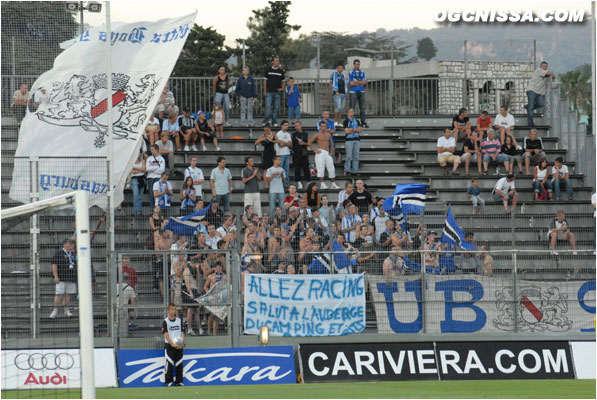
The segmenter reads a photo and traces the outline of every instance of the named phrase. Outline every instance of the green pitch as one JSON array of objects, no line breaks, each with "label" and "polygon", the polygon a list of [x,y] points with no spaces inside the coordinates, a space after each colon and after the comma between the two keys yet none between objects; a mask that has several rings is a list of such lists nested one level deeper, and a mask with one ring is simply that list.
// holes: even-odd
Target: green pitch
[{"label": "green pitch", "polygon": [[[158,398],[162,399],[173,398],[212,398],[216,399],[245,398],[249,399],[254,398],[563,398],[596,398],[596,380],[527,380],[479,381],[470,381],[384,382],[299,384],[293,385],[257,385],[184,387],[164,388],[97,389],[97,398],[140,398],[145,399]],[[80,396],[80,391],[50,391],[45,392],[39,391],[2,391],[2,398],[75,398]]]}]

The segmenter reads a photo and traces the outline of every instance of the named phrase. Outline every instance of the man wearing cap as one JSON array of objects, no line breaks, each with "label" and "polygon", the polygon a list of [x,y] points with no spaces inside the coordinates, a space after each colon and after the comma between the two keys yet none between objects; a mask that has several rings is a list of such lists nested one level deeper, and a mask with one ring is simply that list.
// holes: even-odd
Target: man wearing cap
[{"label": "man wearing cap", "polygon": [[530,174],[529,170],[530,162],[538,163],[542,158],[546,158],[546,154],[543,150],[543,145],[542,141],[540,137],[538,137],[537,130],[533,128],[530,131],[529,136],[524,138],[523,142],[523,146],[524,152],[522,156],[524,161],[526,175]]},{"label": "man wearing cap", "polygon": [[54,308],[49,318],[56,318],[60,304],[64,306],[64,314],[67,318],[73,316],[69,309],[70,298],[72,294],[76,294],[77,290],[77,268],[75,255],[73,254],[75,242],[70,239],[66,239],[63,243],[63,247],[55,252],[52,258],[52,274],[56,285],[55,289]]},{"label": "man wearing cap", "polygon": [[281,166],[281,157],[277,155],[273,159],[274,165],[266,170],[266,174],[264,178],[265,182],[269,184],[269,212],[270,218],[273,218],[276,205],[283,207],[284,193],[284,186],[283,182],[285,178],[285,170]]},{"label": "man wearing cap", "polygon": [[202,147],[202,151],[206,151],[205,140],[212,139],[214,145],[217,151],[221,151],[215,134],[214,129],[210,122],[206,118],[205,111],[199,111],[198,114],[197,129],[198,127],[198,135]]},{"label": "man wearing cap", "polygon": [[191,149],[189,146],[192,144],[192,150],[197,151],[196,143],[197,137],[199,130],[197,123],[194,117],[190,115],[190,108],[186,105],[182,110],[182,114],[178,118],[178,122],[185,144],[184,151],[190,151]]},{"label": "man wearing cap", "polygon": [[[504,208],[505,213],[514,212],[517,203],[518,195],[515,189],[515,175],[510,173],[505,177],[500,178],[496,183],[492,192],[495,201],[502,201]],[[512,201],[511,211],[508,210],[508,200]]]}]

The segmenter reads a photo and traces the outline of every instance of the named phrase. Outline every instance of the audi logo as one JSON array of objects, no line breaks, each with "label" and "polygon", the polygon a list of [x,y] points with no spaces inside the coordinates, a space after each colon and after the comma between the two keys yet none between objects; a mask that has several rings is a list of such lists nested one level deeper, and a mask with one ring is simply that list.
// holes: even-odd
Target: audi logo
[{"label": "audi logo", "polygon": [[25,370],[68,370],[74,366],[75,360],[71,354],[67,353],[48,353],[44,354],[40,353],[19,353],[14,360],[14,364],[18,369]]}]

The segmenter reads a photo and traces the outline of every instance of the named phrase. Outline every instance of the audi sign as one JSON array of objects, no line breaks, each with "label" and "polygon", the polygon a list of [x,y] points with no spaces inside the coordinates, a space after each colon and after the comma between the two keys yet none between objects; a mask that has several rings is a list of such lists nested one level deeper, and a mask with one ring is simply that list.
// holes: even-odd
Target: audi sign
[{"label": "audi sign", "polygon": [[[78,349],[20,349],[16,350],[2,350],[2,389],[66,388],[80,388],[81,382],[80,353]],[[114,353],[112,349],[95,349],[94,354],[96,387],[116,387],[116,377]]]}]

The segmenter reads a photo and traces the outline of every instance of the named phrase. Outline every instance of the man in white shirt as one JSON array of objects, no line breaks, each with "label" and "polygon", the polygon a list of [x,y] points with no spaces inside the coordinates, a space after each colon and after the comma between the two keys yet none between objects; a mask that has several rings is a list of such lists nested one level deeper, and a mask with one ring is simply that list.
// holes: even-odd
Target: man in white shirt
[{"label": "man in white shirt", "polygon": [[348,208],[348,214],[343,217],[342,222],[342,231],[346,236],[346,240],[351,243],[354,243],[356,239],[356,232],[359,228],[362,222],[361,217],[356,213],[357,209],[354,204],[350,204]]},{"label": "man in white shirt", "polygon": [[224,221],[222,226],[220,227],[216,230],[216,234],[222,239],[224,239],[228,233],[228,232],[232,230],[236,230],[236,228],[233,224],[234,220],[233,216],[229,215]]},{"label": "man in white shirt", "polygon": [[[495,201],[502,201],[504,208],[505,213],[514,212],[517,203],[518,195],[515,189],[515,178],[514,174],[509,174],[505,177],[503,177],[497,181],[492,192]],[[512,201],[511,211],[508,210],[508,200]]]},{"label": "man in white shirt", "polygon": [[449,175],[449,171],[447,166],[447,162],[453,164],[452,175],[460,175],[457,171],[458,166],[461,161],[460,157],[453,154],[456,148],[456,141],[454,137],[452,137],[452,132],[450,129],[446,128],[444,132],[444,135],[438,138],[437,144],[438,162],[440,166],[444,168],[444,175]]},{"label": "man in white shirt", "polygon": [[[148,181],[148,188],[153,191],[154,184],[160,180],[162,174],[165,170],[166,163],[164,159],[159,153],[159,147],[155,144],[151,146],[151,156],[148,157],[146,161],[146,173]],[[150,195],[150,209],[154,210],[153,209],[155,205],[155,199],[153,195]]]},{"label": "man in white shirt", "polygon": [[384,211],[382,206],[379,206],[379,213],[373,220],[373,222],[375,229],[376,242],[379,242],[381,238],[382,233],[386,230],[386,221],[390,220],[390,218],[388,214]]},{"label": "man in white shirt", "polygon": [[561,196],[561,185],[565,186],[568,197],[568,200],[573,200],[573,193],[572,186],[571,182],[569,178],[569,171],[567,166],[563,164],[563,157],[559,157],[554,160],[554,165],[552,168],[552,185],[554,189],[556,200],[560,200]]},{"label": "man in white shirt", "polygon": [[289,125],[288,121],[284,120],[281,124],[281,130],[277,132],[276,137],[276,141],[274,146],[275,150],[277,156],[280,156],[281,160],[281,166],[284,170],[285,174],[284,181],[284,185],[287,186],[289,182],[290,151],[293,146],[292,141],[292,137],[288,130]]},{"label": "man in white shirt", "polygon": [[183,183],[189,175],[192,178],[197,200],[202,200],[202,185],[205,181],[203,173],[201,169],[197,165],[197,156],[192,156],[190,162],[190,166],[186,168],[184,175]]},{"label": "man in white shirt", "polygon": [[573,250],[573,255],[577,255],[575,243],[575,238],[572,232],[571,232],[563,210],[558,210],[557,215],[551,222],[549,228],[548,235],[552,252],[552,255],[558,255],[558,252],[555,250],[558,239],[560,241],[568,240]]},{"label": "man in white shirt", "polygon": [[164,210],[164,214],[165,218],[169,218],[169,212],[170,210],[172,197],[174,196],[171,183],[167,179],[169,174],[163,172],[160,179],[153,184],[153,196],[159,207]]},{"label": "man in white shirt", "polygon": [[515,120],[513,116],[508,112],[507,106],[500,106],[500,113],[496,115],[494,123],[495,125],[495,130],[499,131],[500,139],[500,143],[504,144],[506,135],[512,137],[512,142],[515,142],[513,134],[515,127]]},{"label": "man in white shirt", "polygon": [[529,84],[527,92],[528,103],[524,106],[527,111],[527,122],[530,127],[534,126],[533,116],[534,110],[543,108],[544,102],[544,97],[547,91],[547,87],[556,76],[554,73],[547,70],[548,66],[548,62],[542,61],[539,68],[534,71]]},{"label": "man in white shirt", "polygon": [[161,136],[161,140],[154,143],[158,146],[160,155],[167,160],[166,164],[168,173],[173,170],[174,166],[174,148],[173,144],[169,139],[168,132],[162,132]]}]

